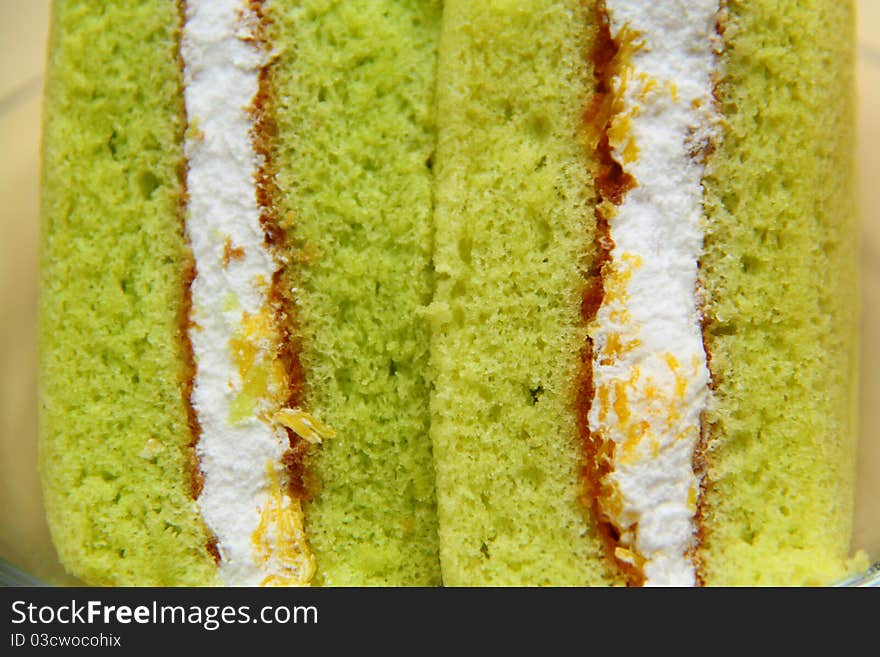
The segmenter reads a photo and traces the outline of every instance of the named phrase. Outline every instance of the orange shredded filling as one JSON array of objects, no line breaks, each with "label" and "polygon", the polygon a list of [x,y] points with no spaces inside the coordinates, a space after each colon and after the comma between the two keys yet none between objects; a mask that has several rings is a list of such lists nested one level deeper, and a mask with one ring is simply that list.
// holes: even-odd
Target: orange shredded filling
[{"label": "orange shredded filling", "polygon": [[[318,444],[335,435],[335,431],[301,409],[285,407],[289,390],[289,376],[280,353],[281,337],[273,307],[268,303],[256,314],[244,313],[241,327],[229,344],[240,378],[240,386],[230,408],[230,422],[242,422],[255,416],[265,423],[290,430],[307,442]],[[271,573],[260,584],[267,586],[299,586],[308,584],[315,571],[314,558],[308,545],[301,499],[285,491],[276,469],[284,466],[270,461],[267,465],[269,492],[265,507],[261,511],[259,525],[251,537],[254,558]]]},{"label": "orange shredded filling", "polygon": [[301,501],[285,494],[273,463],[268,461],[266,467],[269,483],[269,494],[266,504],[262,509],[259,523],[251,538],[255,559],[273,573],[261,581],[261,586],[303,586],[309,583],[315,571],[315,560],[309,548],[304,527],[304,517]]},{"label": "orange shredded filling", "polygon": [[282,360],[277,357],[278,346],[280,339],[272,309],[267,303],[257,314],[250,314],[245,311],[240,329],[230,342],[231,353],[240,377],[240,386],[230,406],[230,422],[238,423],[256,415],[264,416],[269,408],[276,407],[282,403],[287,390],[287,374]]}]

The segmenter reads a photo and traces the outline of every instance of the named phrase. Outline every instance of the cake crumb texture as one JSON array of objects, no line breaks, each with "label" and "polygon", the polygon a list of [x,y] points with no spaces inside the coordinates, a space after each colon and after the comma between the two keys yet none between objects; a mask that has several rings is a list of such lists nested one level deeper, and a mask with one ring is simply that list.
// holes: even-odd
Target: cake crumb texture
[{"label": "cake crumb texture", "polygon": [[40,326],[40,459],[48,521],[60,558],[70,572],[88,583],[103,585],[192,585],[214,583],[215,566],[206,546],[208,538],[190,494],[190,436],[183,382],[187,374],[182,328],[185,277],[189,260],[181,228],[183,105],[177,53],[178,8],[174,2],[125,0],[109,3],[67,0],[54,3],[46,84],[43,172]]},{"label": "cake crumb texture", "polygon": [[704,418],[708,486],[701,506],[706,530],[699,555],[707,585],[800,585],[828,583],[845,575],[852,515],[855,439],[856,337],[859,297],[857,272],[854,151],[853,4],[840,0],[730,0],[718,97],[726,123],[721,147],[709,161],[705,198],[708,220],[701,279],[709,300],[709,321],[704,330],[715,384],[714,404]]},{"label": "cake crumb texture", "polygon": [[434,147],[433,94],[442,3],[431,0],[308,0],[265,4],[276,58],[271,71],[278,136],[271,149],[281,197],[279,217],[291,251],[288,284],[297,307],[292,333],[300,349],[306,387],[303,406],[337,432],[305,464],[319,483],[305,506],[306,530],[317,562],[315,585],[427,585],[440,583],[434,474],[429,433],[428,327],[423,314],[432,293],[432,155]]},{"label": "cake crumb texture", "polygon": [[444,584],[451,585],[572,585],[623,583],[604,548],[584,497],[576,407],[580,354],[587,343],[586,326],[579,313],[586,273],[596,256],[592,150],[580,128],[596,82],[588,58],[596,27],[589,2],[541,0],[449,1],[445,5],[438,78],[438,146],[436,162],[436,295],[429,312],[432,328],[432,365],[436,377],[431,406]]}]

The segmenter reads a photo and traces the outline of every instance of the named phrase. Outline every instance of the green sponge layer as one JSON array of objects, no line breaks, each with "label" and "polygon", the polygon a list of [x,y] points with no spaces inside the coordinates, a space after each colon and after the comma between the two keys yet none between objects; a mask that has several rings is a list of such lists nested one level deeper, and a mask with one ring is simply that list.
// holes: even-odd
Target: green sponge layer
[{"label": "green sponge layer", "polygon": [[428,429],[428,329],[421,313],[432,294],[432,154],[434,146],[433,90],[441,9],[439,2],[412,0],[310,0],[294,3],[271,3],[269,17],[274,23],[272,37],[279,56],[273,68],[278,135],[272,159],[281,193],[281,214],[293,255],[297,324],[307,388],[305,407],[337,432],[309,463],[322,483],[312,502],[305,507],[307,533],[318,563],[315,583],[338,585],[423,585],[440,583],[433,467]]},{"label": "green sponge layer", "polygon": [[708,487],[702,504],[706,531],[700,555],[708,584],[791,585],[824,583],[844,575],[852,515],[855,443],[855,385],[858,300],[853,145],[854,108],[852,3],[841,1],[752,0],[731,3],[719,97],[726,123],[721,148],[710,161],[705,200],[709,217],[702,276],[710,301],[706,341],[717,388],[712,409],[705,417],[708,434]]},{"label": "green sponge layer", "polygon": [[575,408],[581,349],[588,339],[579,306],[593,252],[595,226],[590,159],[579,128],[595,82],[587,55],[597,27],[590,11],[582,1],[517,0],[482,2],[454,0],[445,3],[438,86],[439,130],[436,172],[436,295],[432,307],[432,362],[436,378],[431,407],[444,583],[451,585],[578,585],[612,583],[617,579],[585,507],[578,500],[583,485],[579,477],[580,448]]},{"label": "green sponge layer", "polygon": [[182,385],[186,373],[180,332],[187,257],[179,209],[184,162],[182,152],[183,110],[177,52],[178,10],[174,3],[124,1],[109,3],[69,0],[54,3],[46,86],[43,164],[43,234],[40,313],[40,401],[41,467],[48,520],[60,558],[70,572],[90,583],[138,585],[201,584],[213,582],[215,565],[205,548],[207,537],[190,494],[187,412]]}]

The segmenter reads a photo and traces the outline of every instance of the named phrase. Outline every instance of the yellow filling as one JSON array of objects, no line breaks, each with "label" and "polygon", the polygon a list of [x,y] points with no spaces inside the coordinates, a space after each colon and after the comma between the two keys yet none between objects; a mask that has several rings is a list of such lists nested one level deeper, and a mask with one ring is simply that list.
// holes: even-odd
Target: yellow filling
[{"label": "yellow filling", "polygon": [[[230,406],[230,423],[240,423],[255,417],[272,426],[288,428],[310,444],[319,444],[325,439],[335,437],[335,431],[301,409],[284,407],[290,382],[284,363],[280,356],[280,336],[273,307],[267,302],[257,314],[244,313],[239,331],[230,341],[230,349],[239,374],[240,386]],[[255,561],[271,574],[262,579],[262,586],[307,586],[315,572],[315,561],[308,544],[301,500],[285,492],[279,472],[282,466],[269,460],[266,465],[269,493],[257,528],[251,536]]]},{"label": "yellow filling", "polygon": [[259,524],[251,538],[255,559],[273,573],[262,580],[261,586],[307,586],[315,572],[315,560],[309,548],[304,526],[304,517],[301,501],[284,493],[274,465],[271,461],[267,461],[266,468],[269,481],[269,494],[266,504],[262,510]]},{"label": "yellow filling", "polygon": [[268,408],[276,408],[282,404],[287,386],[287,375],[283,362],[277,357],[280,338],[276,327],[273,309],[267,303],[257,314],[244,313],[240,330],[229,342],[234,362],[240,375],[241,386],[230,406],[230,422],[236,425],[258,414],[263,419],[268,419]]},{"label": "yellow filling", "polygon": [[273,417],[274,421],[292,430],[304,439],[313,444],[319,444],[325,439],[334,437],[336,433],[333,429],[322,423],[307,413],[297,408],[292,409],[288,408],[284,408],[275,413]]}]

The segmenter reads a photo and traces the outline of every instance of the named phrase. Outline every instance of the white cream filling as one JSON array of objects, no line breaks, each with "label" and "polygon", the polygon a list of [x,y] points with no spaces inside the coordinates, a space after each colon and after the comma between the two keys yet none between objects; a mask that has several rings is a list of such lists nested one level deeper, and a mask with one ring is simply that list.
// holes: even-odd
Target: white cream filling
[{"label": "white cream filling", "polygon": [[709,376],[697,308],[697,278],[703,235],[701,148],[714,140],[717,121],[712,102],[712,78],[715,64],[717,0],[605,0],[613,37],[626,52],[628,43],[635,47],[612,84],[622,103],[610,129],[613,156],[638,183],[608,220],[613,244],[610,269],[605,278],[606,296],[593,325],[595,395],[589,416],[590,428],[615,445],[613,471],[603,480],[616,492],[602,507],[622,534],[617,557],[642,568],[648,585],[695,585],[695,567],[689,551],[695,546],[695,514],[699,483],[692,467],[700,433],[700,414],[707,404]]},{"label": "white cream filling", "polygon": [[[258,75],[265,58],[255,39],[253,18],[246,0],[187,0],[181,47],[184,65],[185,101],[189,126],[184,146],[188,161],[186,231],[195,258],[197,274],[192,283],[192,319],[195,325],[190,331],[196,366],[192,401],[202,432],[197,448],[205,483],[197,504],[206,523],[218,540],[220,578],[229,585],[257,585],[272,574],[270,566],[255,559],[252,538],[271,494],[267,464],[272,463],[278,478],[283,478],[280,460],[288,445],[285,432],[255,415],[233,422],[230,409],[243,383],[231,349],[231,341],[241,330],[246,314],[254,316],[266,306],[268,286],[278,266],[265,246],[256,194],[257,157],[252,140],[253,120],[247,111],[258,89]],[[238,258],[223,257],[228,247],[240,249]]]}]

